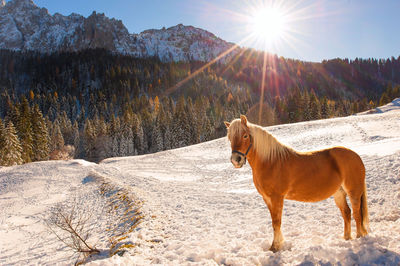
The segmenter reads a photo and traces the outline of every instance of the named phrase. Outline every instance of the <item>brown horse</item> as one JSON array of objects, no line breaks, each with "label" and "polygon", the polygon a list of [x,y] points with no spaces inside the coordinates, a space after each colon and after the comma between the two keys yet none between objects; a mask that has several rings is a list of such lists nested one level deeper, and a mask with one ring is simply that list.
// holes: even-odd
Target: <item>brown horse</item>
[{"label": "brown horse", "polygon": [[357,230],[357,237],[367,236],[369,225],[365,177],[365,168],[361,159],[355,152],[342,147],[338,147],[310,152],[298,152],[282,144],[264,129],[247,121],[246,117],[242,115],[239,119],[235,119],[231,123],[225,122],[228,131],[227,135],[231,143],[232,152],[231,161],[236,168],[242,167],[247,159],[252,169],[254,183],[257,190],[262,196],[270,211],[274,233],[274,238],[270,250],[276,252],[282,248],[283,238],[280,227],[284,199],[294,200],[306,202],[315,202],[323,200],[333,195],[336,204],[340,210],[344,221],[344,236],[346,240],[351,239],[351,212],[345,197],[349,195]]}]

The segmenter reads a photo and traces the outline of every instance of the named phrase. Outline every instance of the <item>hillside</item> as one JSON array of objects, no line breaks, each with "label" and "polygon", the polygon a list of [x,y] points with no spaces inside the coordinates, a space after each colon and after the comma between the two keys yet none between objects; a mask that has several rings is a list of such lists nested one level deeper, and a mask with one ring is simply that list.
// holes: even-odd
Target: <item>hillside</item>
[{"label": "hillside", "polygon": [[[228,140],[224,138],[188,147],[148,155],[106,159],[97,165],[81,160],[37,162],[18,166],[0,168],[0,264],[61,264],[74,262],[74,258],[46,229],[42,221],[57,202],[70,202],[74,197],[85,201],[84,207],[97,214],[94,224],[98,227],[107,221],[106,215],[99,215],[103,199],[96,194],[98,189],[97,176],[105,179],[116,187],[124,188],[133,197],[144,201],[141,211],[144,216],[142,223],[129,236],[127,240],[136,246],[120,256],[96,258],[90,263],[94,265],[115,264],[211,265],[222,264],[229,265],[274,264],[297,265],[303,263],[309,265],[321,264],[362,265],[398,265],[400,261],[400,212],[400,159],[400,108],[398,99],[391,104],[378,109],[378,113],[276,126],[267,128],[280,140],[298,150],[312,150],[334,145],[341,145],[351,148],[360,154],[365,164],[370,218],[372,232],[365,238],[346,241],[342,239],[342,220],[332,198],[313,204],[285,201],[282,229],[286,242],[283,251],[274,254],[268,251],[272,238],[271,221],[266,207],[253,185],[250,166],[235,170],[229,161],[231,149]],[[108,247],[100,232],[95,238],[99,248],[106,251]]]},{"label": "hillside", "polygon": [[[258,121],[262,59],[261,53],[246,52],[232,64],[226,65],[217,63],[204,69],[204,62],[162,62],[156,58],[146,59],[112,53],[103,49],[97,49],[46,55],[34,52],[17,52],[0,49],[0,127],[7,127],[10,121],[14,124],[21,146],[32,147],[32,151],[23,148],[23,163],[49,158],[66,144],[75,148],[74,157],[95,162],[110,157],[144,154],[186,146],[222,137],[225,133],[223,122],[245,113],[253,121]],[[400,58],[386,61],[362,60],[350,62],[343,60],[334,60],[322,63],[308,63],[271,56],[264,97],[262,125],[266,126],[319,119],[344,116],[368,110],[378,105],[383,105],[400,96],[400,86],[396,81],[400,76],[398,69]],[[27,136],[32,135],[31,131],[40,129],[30,124],[32,117],[42,122],[44,129],[35,137],[43,139],[43,146],[48,146],[47,152],[39,151]],[[43,152],[43,156],[35,159],[37,152]]]}]

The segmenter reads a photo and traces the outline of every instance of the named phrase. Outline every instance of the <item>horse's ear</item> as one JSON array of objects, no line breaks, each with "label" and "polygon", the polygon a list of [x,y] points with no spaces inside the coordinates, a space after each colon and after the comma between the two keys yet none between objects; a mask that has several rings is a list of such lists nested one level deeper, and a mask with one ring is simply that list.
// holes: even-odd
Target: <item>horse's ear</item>
[{"label": "horse's ear", "polygon": [[225,121],[224,122],[224,123],[227,129],[228,128],[230,127],[230,123]]},{"label": "horse's ear", "polygon": [[243,126],[247,128],[247,119],[245,115],[240,115],[240,117],[242,125]]}]

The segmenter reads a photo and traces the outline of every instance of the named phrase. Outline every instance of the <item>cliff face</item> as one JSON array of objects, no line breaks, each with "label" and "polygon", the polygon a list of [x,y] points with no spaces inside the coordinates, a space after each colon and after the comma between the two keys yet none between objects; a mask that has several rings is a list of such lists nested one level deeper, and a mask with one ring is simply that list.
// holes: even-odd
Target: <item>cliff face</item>
[{"label": "cliff face", "polygon": [[13,0],[6,3],[1,0],[0,5],[0,49],[22,50],[30,50],[48,53],[59,51],[75,51],[90,48],[104,48],[111,51],[141,57],[157,56],[163,61],[186,61],[191,60],[208,61],[230,48],[233,44],[227,42],[204,30],[190,26],[178,25],[167,29],[153,30],[147,30],[139,34],[130,34],[121,20],[111,19],[102,14],[94,12],[87,18],[74,13],[68,16],[58,14],[50,15],[46,9],[37,7],[32,0]]}]

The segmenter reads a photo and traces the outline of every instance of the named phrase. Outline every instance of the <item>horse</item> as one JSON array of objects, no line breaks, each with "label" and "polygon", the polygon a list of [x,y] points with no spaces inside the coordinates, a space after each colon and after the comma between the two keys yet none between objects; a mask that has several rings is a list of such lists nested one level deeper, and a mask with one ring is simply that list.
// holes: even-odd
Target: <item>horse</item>
[{"label": "horse", "polygon": [[224,122],[227,128],[227,136],[231,144],[231,162],[235,168],[240,168],[248,161],[251,167],[253,176],[253,182],[258,192],[262,197],[270,212],[274,234],[273,240],[270,250],[276,252],[282,249],[284,240],[281,231],[281,221],[284,199],[306,202],[315,202],[323,200],[333,195],[336,204],[340,211],[344,221],[344,240],[351,240],[351,211],[345,198],[349,195],[357,230],[357,238],[367,235],[369,230],[369,223],[365,177],[365,167],[359,155],[353,151],[344,147],[334,147],[326,149],[308,152],[299,152],[281,143],[266,130],[259,126],[248,122],[246,116],[241,115],[240,119],[236,119],[231,122]]}]

